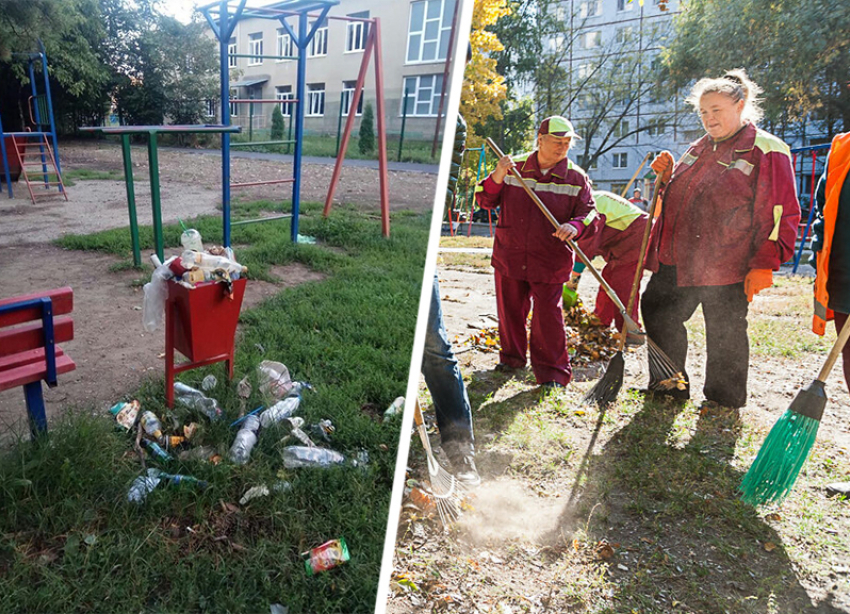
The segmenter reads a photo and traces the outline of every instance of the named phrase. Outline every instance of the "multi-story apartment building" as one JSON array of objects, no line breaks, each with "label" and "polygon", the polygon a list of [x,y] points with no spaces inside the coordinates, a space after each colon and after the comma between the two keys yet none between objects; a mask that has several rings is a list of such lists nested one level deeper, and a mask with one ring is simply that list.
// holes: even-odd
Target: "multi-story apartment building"
[{"label": "multi-story apartment building", "polygon": [[[443,84],[443,75],[457,0],[341,0],[327,15],[380,19],[385,111],[388,133],[401,132],[406,91],[405,138],[429,138],[434,135]],[[305,133],[310,134],[337,134],[341,113],[343,121],[351,110],[351,103],[366,44],[369,24],[364,22],[324,19],[306,52]],[[295,99],[297,67],[295,59],[264,59],[260,56],[294,57],[299,52],[282,26],[277,20],[253,18],[240,21],[230,39],[229,54],[248,54],[254,57],[229,57],[231,76],[231,97],[235,99]],[[273,107],[268,104],[230,103],[231,122],[247,128],[252,114],[254,130],[269,128]],[[373,59],[364,86],[364,95],[355,113],[361,115],[365,103],[371,102],[374,109],[376,97]],[[288,124],[294,106],[281,102],[281,109]],[[208,113],[212,117],[217,112],[211,103]]]}]

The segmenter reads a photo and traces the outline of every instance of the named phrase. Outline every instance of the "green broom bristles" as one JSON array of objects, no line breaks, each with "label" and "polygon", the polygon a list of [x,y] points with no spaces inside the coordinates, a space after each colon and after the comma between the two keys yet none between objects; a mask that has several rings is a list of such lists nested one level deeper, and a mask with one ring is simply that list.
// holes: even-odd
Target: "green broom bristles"
[{"label": "green broom bristles", "polygon": [[803,415],[789,408],[771,429],[755,460],[744,477],[739,488],[742,500],[754,506],[771,502],[779,503],[786,497],[792,488],[814,444],[821,420]]}]

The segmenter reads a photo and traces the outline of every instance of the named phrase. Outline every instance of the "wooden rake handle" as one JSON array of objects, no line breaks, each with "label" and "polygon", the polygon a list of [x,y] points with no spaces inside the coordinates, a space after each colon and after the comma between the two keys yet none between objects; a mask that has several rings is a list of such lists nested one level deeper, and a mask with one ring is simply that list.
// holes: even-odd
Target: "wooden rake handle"
[{"label": "wooden rake handle", "polygon": [[[592,274],[623,316],[628,328],[639,332],[639,327],[630,316],[622,302],[610,286],[593,266],[587,257],[574,241],[566,239],[565,243],[571,248]],[[517,170],[513,167],[508,170],[512,176],[517,179],[520,185],[556,230],[561,226],[560,222],[555,218],[533,190],[527,185]],[[500,160],[505,155],[493,140],[488,137],[486,142]]]},{"label": "wooden rake handle", "polygon": [[817,378],[820,382],[825,382],[835,363],[838,357],[842,352],[850,336],[850,318],[842,328]]},{"label": "wooden rake handle", "polygon": [[652,154],[651,150],[645,156],[641,163],[629,181],[626,185],[621,192],[620,197],[626,198],[627,193],[633,183],[637,177],[641,170],[648,160]]}]

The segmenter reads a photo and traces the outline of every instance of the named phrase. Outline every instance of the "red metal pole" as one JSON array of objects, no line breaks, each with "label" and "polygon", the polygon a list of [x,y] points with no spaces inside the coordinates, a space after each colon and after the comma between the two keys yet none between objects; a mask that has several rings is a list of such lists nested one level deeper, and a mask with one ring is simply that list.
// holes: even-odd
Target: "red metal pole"
[{"label": "red metal pole", "polygon": [[454,48],[454,43],[457,26],[457,22],[460,2],[456,2],[455,7],[447,52],[447,57],[445,63],[443,77],[443,85],[440,97],[440,101],[434,138],[432,145],[431,158],[435,157],[438,143],[445,97],[448,85],[449,74]]},{"label": "red metal pole", "polygon": [[[344,160],[356,113],[349,112],[340,143],[339,150],[329,186],[323,211],[323,216],[327,218],[330,213],[334,193],[339,181]],[[375,27],[370,29],[351,103],[348,108],[357,110],[363,87],[368,68],[369,58],[375,42]]]},{"label": "red metal pole", "polygon": [[380,36],[380,19],[375,17],[374,24],[375,39],[373,47],[375,59],[376,97],[376,107],[378,135],[378,147],[380,182],[382,231],[384,237],[389,237],[390,233],[389,201],[388,188],[388,170],[386,144],[386,122],[384,104],[384,93]]}]

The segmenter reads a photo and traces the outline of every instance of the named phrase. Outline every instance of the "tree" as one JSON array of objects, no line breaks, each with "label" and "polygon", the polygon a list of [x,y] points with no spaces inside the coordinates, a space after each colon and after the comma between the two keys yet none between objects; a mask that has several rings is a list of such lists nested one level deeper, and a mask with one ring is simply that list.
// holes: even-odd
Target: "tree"
[{"label": "tree", "polygon": [[726,70],[743,66],[756,83],[764,88],[765,119],[768,129],[778,134],[804,134],[812,119],[830,136],[850,127],[850,6],[845,0],[811,0],[807,2],[747,0],[689,0],[676,22],[676,35],[666,53],[665,61],[672,86],[681,88],[704,76],[719,76]]},{"label": "tree", "polygon": [[275,104],[272,112],[270,136],[271,140],[282,140],[284,137],[284,119],[279,105]]},{"label": "tree", "polygon": [[376,146],[374,126],[374,114],[371,103],[366,103],[360,123],[359,136],[359,150],[361,154],[366,155],[370,154],[374,151]]}]

